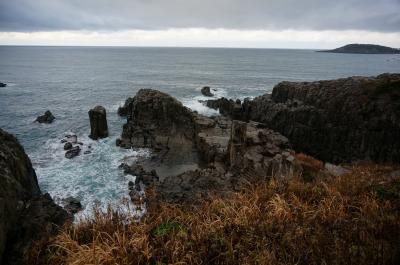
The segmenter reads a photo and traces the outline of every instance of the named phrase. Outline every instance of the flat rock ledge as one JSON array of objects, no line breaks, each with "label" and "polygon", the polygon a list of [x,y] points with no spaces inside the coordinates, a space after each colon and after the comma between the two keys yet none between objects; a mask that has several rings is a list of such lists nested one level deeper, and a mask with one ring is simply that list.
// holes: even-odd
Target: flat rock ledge
[{"label": "flat rock ledge", "polygon": [[[298,160],[287,138],[257,122],[244,122],[221,116],[212,118],[201,115],[185,107],[174,98],[162,92],[149,89],[141,89],[128,105],[127,123],[123,127],[123,132],[117,144],[124,148],[151,148],[155,155],[150,159],[131,165],[132,169],[125,168],[126,173],[130,171],[141,179],[140,172],[144,172],[146,182],[155,188],[158,198],[165,201],[182,203],[187,202],[192,202],[200,198],[205,198],[214,192],[224,195],[239,190],[247,183],[266,180],[272,177],[279,178],[288,178],[302,171],[302,161]],[[155,180],[150,182],[151,176],[158,176]],[[137,171],[138,163],[143,171]]]}]

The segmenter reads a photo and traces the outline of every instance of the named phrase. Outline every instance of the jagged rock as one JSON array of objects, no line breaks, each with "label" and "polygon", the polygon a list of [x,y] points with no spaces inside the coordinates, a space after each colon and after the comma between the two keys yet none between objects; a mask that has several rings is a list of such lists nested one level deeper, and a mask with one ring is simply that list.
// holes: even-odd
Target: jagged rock
[{"label": "jagged rock", "polygon": [[211,91],[209,86],[206,86],[201,89],[201,93],[205,96],[209,97],[213,97],[214,96],[212,92]]},{"label": "jagged rock", "polygon": [[36,120],[34,120],[40,123],[48,123],[48,124],[53,122],[55,118],[52,113],[48,110],[43,114],[45,115],[38,116]]},{"label": "jagged rock", "polygon": [[[132,167],[122,165],[126,173],[138,176],[137,182],[141,182],[148,186],[154,186],[161,197],[167,200],[193,200],[198,195],[202,196],[211,192],[225,193],[240,189],[241,185],[249,181],[265,180],[270,177],[289,177],[293,174],[295,159],[292,154],[287,138],[271,130],[265,128],[264,124],[253,122],[247,123],[229,119],[221,116],[210,118],[191,111],[175,99],[164,93],[152,90],[140,90],[135,97],[130,107],[127,123],[123,127],[123,132],[119,144],[123,147],[150,147],[156,152],[153,158]],[[149,173],[150,169],[155,170],[154,174]],[[240,101],[233,103],[240,105]]]},{"label": "jagged rock", "polygon": [[82,210],[82,206],[80,201],[78,199],[71,196],[64,199],[65,205],[64,207],[66,211],[70,213],[70,214],[74,214]]},{"label": "jagged rock", "polygon": [[0,87],[6,87],[7,85],[7,84],[0,82]]},{"label": "jagged rock", "polygon": [[64,150],[69,150],[73,148],[73,147],[72,143],[68,142],[67,141],[64,145]]},{"label": "jagged rock", "polygon": [[155,182],[159,181],[159,178],[156,172],[156,171],[153,170],[149,172],[144,169],[142,165],[136,164],[135,164],[131,166],[124,164],[120,166],[124,169],[124,173],[136,176],[135,183],[136,186],[142,183],[147,186],[152,186]]},{"label": "jagged rock", "polygon": [[131,105],[134,99],[130,97],[125,101],[124,105],[118,108],[118,115],[122,117],[124,117],[128,115],[129,107],[130,103]]},{"label": "jagged rock", "polygon": [[[295,150],[309,154],[324,161],[337,162],[350,162],[360,160],[371,160],[379,162],[400,162],[400,74],[383,74],[376,77],[352,77],[334,80],[310,82],[283,82],[274,87],[272,95],[268,94],[258,97],[251,101],[246,99],[242,104],[242,113],[234,118],[246,121],[252,120],[264,123],[268,127],[281,133],[289,138]],[[213,101],[208,101],[207,106],[219,107],[221,114],[233,117],[233,101],[224,99]]]},{"label": "jagged rock", "polygon": [[91,139],[96,140],[100,138],[103,138],[108,137],[108,128],[106,114],[106,110],[104,107],[100,106],[96,106],[96,107],[90,110],[89,111],[90,124],[91,128],[91,132],[89,136]]},{"label": "jagged rock", "polygon": [[23,264],[24,254],[29,247],[33,240],[39,240],[44,239],[54,234],[63,223],[71,217],[60,207],[56,205],[48,194],[41,194],[38,184],[36,175],[29,158],[25,153],[24,150],[15,137],[0,129],[0,263],[5,264]]},{"label": "jagged rock", "polygon": [[65,153],[65,157],[69,159],[73,159],[72,158],[77,156],[79,155],[81,150],[79,146],[76,146],[72,148]]}]

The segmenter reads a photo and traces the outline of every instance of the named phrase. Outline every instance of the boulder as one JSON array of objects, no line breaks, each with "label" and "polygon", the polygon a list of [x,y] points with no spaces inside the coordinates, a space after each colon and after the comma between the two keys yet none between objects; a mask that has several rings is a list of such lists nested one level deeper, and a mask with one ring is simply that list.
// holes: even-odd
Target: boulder
[{"label": "boulder", "polygon": [[96,140],[100,138],[103,138],[108,137],[108,128],[106,114],[106,110],[104,107],[100,106],[96,106],[96,107],[90,110],[89,111],[90,124],[91,128],[91,132],[89,136],[91,139]]},{"label": "boulder", "polygon": [[201,89],[201,93],[205,96],[209,97],[213,97],[214,96],[212,92],[211,91],[209,86],[206,86]]},{"label": "boulder", "polygon": [[340,166],[329,163],[325,163],[325,165],[324,167],[326,172],[331,175],[336,176],[341,176],[350,173],[350,170],[344,168]]},{"label": "boulder", "polygon": [[80,201],[78,199],[71,196],[66,198],[65,197],[64,202],[65,204],[64,209],[71,214],[74,214],[82,210],[82,206]]},{"label": "boulder", "polygon": [[68,142],[67,141],[64,145],[64,150],[69,150],[73,148],[73,147],[72,143]]},{"label": "boulder", "polygon": [[47,238],[57,232],[59,227],[66,221],[71,217],[60,207],[56,205],[48,194],[42,194],[39,188],[36,175],[30,160],[24,150],[15,137],[0,129],[0,263],[5,264],[23,264],[24,254],[34,240],[39,240]]},{"label": "boulder", "polygon": [[36,120],[34,120],[40,123],[46,123],[48,124],[53,122],[55,118],[52,113],[48,110],[43,114],[45,115],[38,116]]},{"label": "boulder", "polygon": [[7,84],[0,82],[0,87],[6,87],[7,85]]},{"label": "boulder", "polygon": [[65,157],[69,159],[73,159],[71,158],[78,156],[80,154],[81,148],[78,146],[76,146],[72,148],[65,153]]}]

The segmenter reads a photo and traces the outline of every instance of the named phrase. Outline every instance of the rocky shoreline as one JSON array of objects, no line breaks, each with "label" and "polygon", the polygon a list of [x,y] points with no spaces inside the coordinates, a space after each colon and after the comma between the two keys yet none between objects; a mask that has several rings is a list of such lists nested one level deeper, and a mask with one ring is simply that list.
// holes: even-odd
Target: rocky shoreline
[{"label": "rocky shoreline", "polygon": [[[138,160],[133,163],[123,163],[120,168],[126,173],[136,177],[136,181],[130,181],[127,190],[134,205],[144,205],[148,202],[145,191],[153,188],[157,200],[187,205],[195,204],[213,195],[224,196],[240,190],[248,184],[268,181],[273,178],[279,181],[299,177],[306,181],[312,181],[315,176],[341,176],[349,172],[346,168],[331,163],[368,161],[400,164],[400,74],[385,74],[375,77],[356,77],[314,82],[283,82],[274,87],[272,94],[266,94],[253,99],[237,100],[222,98],[203,102],[209,107],[219,110],[222,116],[208,117],[191,110],[170,95],[153,89],[140,89],[134,97],[128,98],[117,114],[127,118],[116,144],[122,148],[148,148],[152,150],[151,158]],[[15,137],[0,129],[0,259],[7,264],[19,264],[25,252],[33,241],[45,239],[56,233],[61,225],[71,220],[73,214],[80,210],[82,206],[76,198],[67,198],[67,211],[55,204],[49,194],[41,194],[35,172],[29,159]],[[98,106],[89,111],[91,127],[90,138],[97,139],[109,136],[105,108]],[[62,141],[68,159],[80,154],[81,148],[76,135],[67,135]],[[46,115],[45,122],[54,120],[54,116]],[[91,146],[87,146],[85,153],[90,153]]]}]

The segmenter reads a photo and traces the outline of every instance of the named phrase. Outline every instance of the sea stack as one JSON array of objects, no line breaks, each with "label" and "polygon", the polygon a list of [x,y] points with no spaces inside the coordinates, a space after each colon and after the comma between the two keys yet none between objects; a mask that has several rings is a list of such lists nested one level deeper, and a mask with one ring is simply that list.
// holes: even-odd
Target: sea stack
[{"label": "sea stack", "polygon": [[103,138],[108,137],[108,129],[106,115],[106,110],[104,107],[100,106],[96,106],[96,107],[92,109],[88,112],[90,120],[91,132],[89,136],[91,139],[96,140],[100,138]]}]

